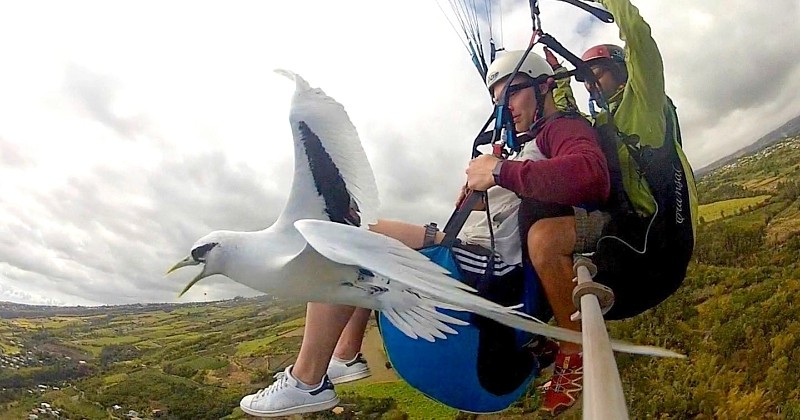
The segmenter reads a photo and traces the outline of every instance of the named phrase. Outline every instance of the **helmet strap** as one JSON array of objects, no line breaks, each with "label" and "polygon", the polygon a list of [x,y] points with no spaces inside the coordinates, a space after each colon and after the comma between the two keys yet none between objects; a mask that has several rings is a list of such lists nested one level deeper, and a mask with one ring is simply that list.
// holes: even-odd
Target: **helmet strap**
[{"label": "helmet strap", "polygon": [[542,118],[544,114],[544,96],[541,91],[538,85],[534,87],[537,104],[535,118],[536,121]]},{"label": "helmet strap", "polygon": [[533,86],[536,103],[537,103],[534,117],[532,127],[540,120],[544,117],[544,100],[545,96],[540,88],[540,83],[533,84]]}]

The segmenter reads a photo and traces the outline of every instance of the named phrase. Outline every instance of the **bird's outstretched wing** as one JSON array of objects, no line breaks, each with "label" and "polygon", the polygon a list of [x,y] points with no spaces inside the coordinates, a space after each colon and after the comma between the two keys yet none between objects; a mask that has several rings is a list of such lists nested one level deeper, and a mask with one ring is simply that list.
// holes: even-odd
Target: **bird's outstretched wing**
[{"label": "bird's outstretched wing", "polygon": [[[400,290],[406,294],[405,299],[391,298],[382,309],[390,321],[399,329],[411,337],[419,336],[430,340],[441,335],[431,334],[431,330],[451,332],[437,327],[439,323],[449,321],[428,316],[433,307],[467,311],[492,319],[510,327],[561,340],[580,343],[582,338],[581,333],[546,324],[528,315],[511,308],[499,305],[472,293],[472,289],[447,275],[445,270],[420,253],[389,237],[349,226],[316,220],[299,220],[294,225],[311,246],[324,257],[341,264],[361,267],[384,278],[385,284],[378,286],[391,290]],[[612,349],[623,352],[668,357],[684,357],[677,353],[653,346],[643,346],[612,339]],[[379,295],[373,299],[382,299]]]},{"label": "bird's outstretched wing", "polygon": [[379,204],[377,188],[372,170],[357,133],[343,106],[327,95],[320,88],[312,88],[301,76],[286,70],[275,70],[295,82],[295,92],[291,103],[290,120],[294,140],[295,168],[292,189],[286,206],[279,220],[289,224],[297,220],[308,218],[327,220],[364,227],[377,221],[377,211]]}]

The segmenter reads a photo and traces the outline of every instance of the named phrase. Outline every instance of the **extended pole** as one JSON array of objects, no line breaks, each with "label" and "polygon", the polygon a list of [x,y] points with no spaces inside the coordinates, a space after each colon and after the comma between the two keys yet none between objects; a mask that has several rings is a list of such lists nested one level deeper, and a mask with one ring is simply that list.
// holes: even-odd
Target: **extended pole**
[{"label": "extended pole", "polygon": [[600,301],[607,310],[613,302],[613,294],[609,288],[592,281],[593,272],[596,272],[596,268],[591,261],[584,257],[577,257],[575,263],[578,284],[573,293],[573,298],[579,306],[582,325],[584,377],[583,418],[594,420],[608,420],[629,419],[620,377],[606,328]]}]

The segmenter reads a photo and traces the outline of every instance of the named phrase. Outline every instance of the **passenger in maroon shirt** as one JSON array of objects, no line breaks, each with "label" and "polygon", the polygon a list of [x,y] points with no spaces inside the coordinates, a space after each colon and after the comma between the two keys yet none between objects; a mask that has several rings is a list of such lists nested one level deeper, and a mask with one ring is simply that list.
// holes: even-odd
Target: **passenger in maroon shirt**
[{"label": "passenger in maroon shirt", "polygon": [[[512,80],[509,89],[511,93],[508,104],[517,132],[528,132],[547,159],[522,161],[502,160],[490,155],[482,155],[471,161],[467,171],[467,185],[469,189],[482,191],[496,185],[515,191],[524,200],[520,212],[520,221],[537,220],[529,228],[523,223],[520,227],[529,256],[539,278],[558,325],[576,331],[580,330],[580,323],[569,319],[575,308],[572,298],[573,256],[576,252],[587,252],[598,239],[609,217],[606,213],[588,210],[602,208],[610,194],[610,181],[607,161],[600,146],[598,135],[588,122],[578,115],[560,113],[552,96],[552,78],[545,81],[531,79],[526,73],[520,71]],[[487,78],[487,84],[497,100],[523,51],[507,53],[493,62]],[[561,342],[558,357],[578,354],[582,350],[578,344]],[[526,214],[525,202],[540,203],[535,207],[536,215]]]}]

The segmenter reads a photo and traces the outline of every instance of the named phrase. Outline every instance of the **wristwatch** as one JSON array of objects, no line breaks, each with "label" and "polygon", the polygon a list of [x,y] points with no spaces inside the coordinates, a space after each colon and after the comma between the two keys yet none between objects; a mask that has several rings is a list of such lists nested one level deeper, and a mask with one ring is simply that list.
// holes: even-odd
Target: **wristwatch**
[{"label": "wristwatch", "polygon": [[500,185],[500,177],[502,165],[504,161],[505,160],[499,160],[494,167],[492,171],[493,178],[495,183],[495,185]]}]

